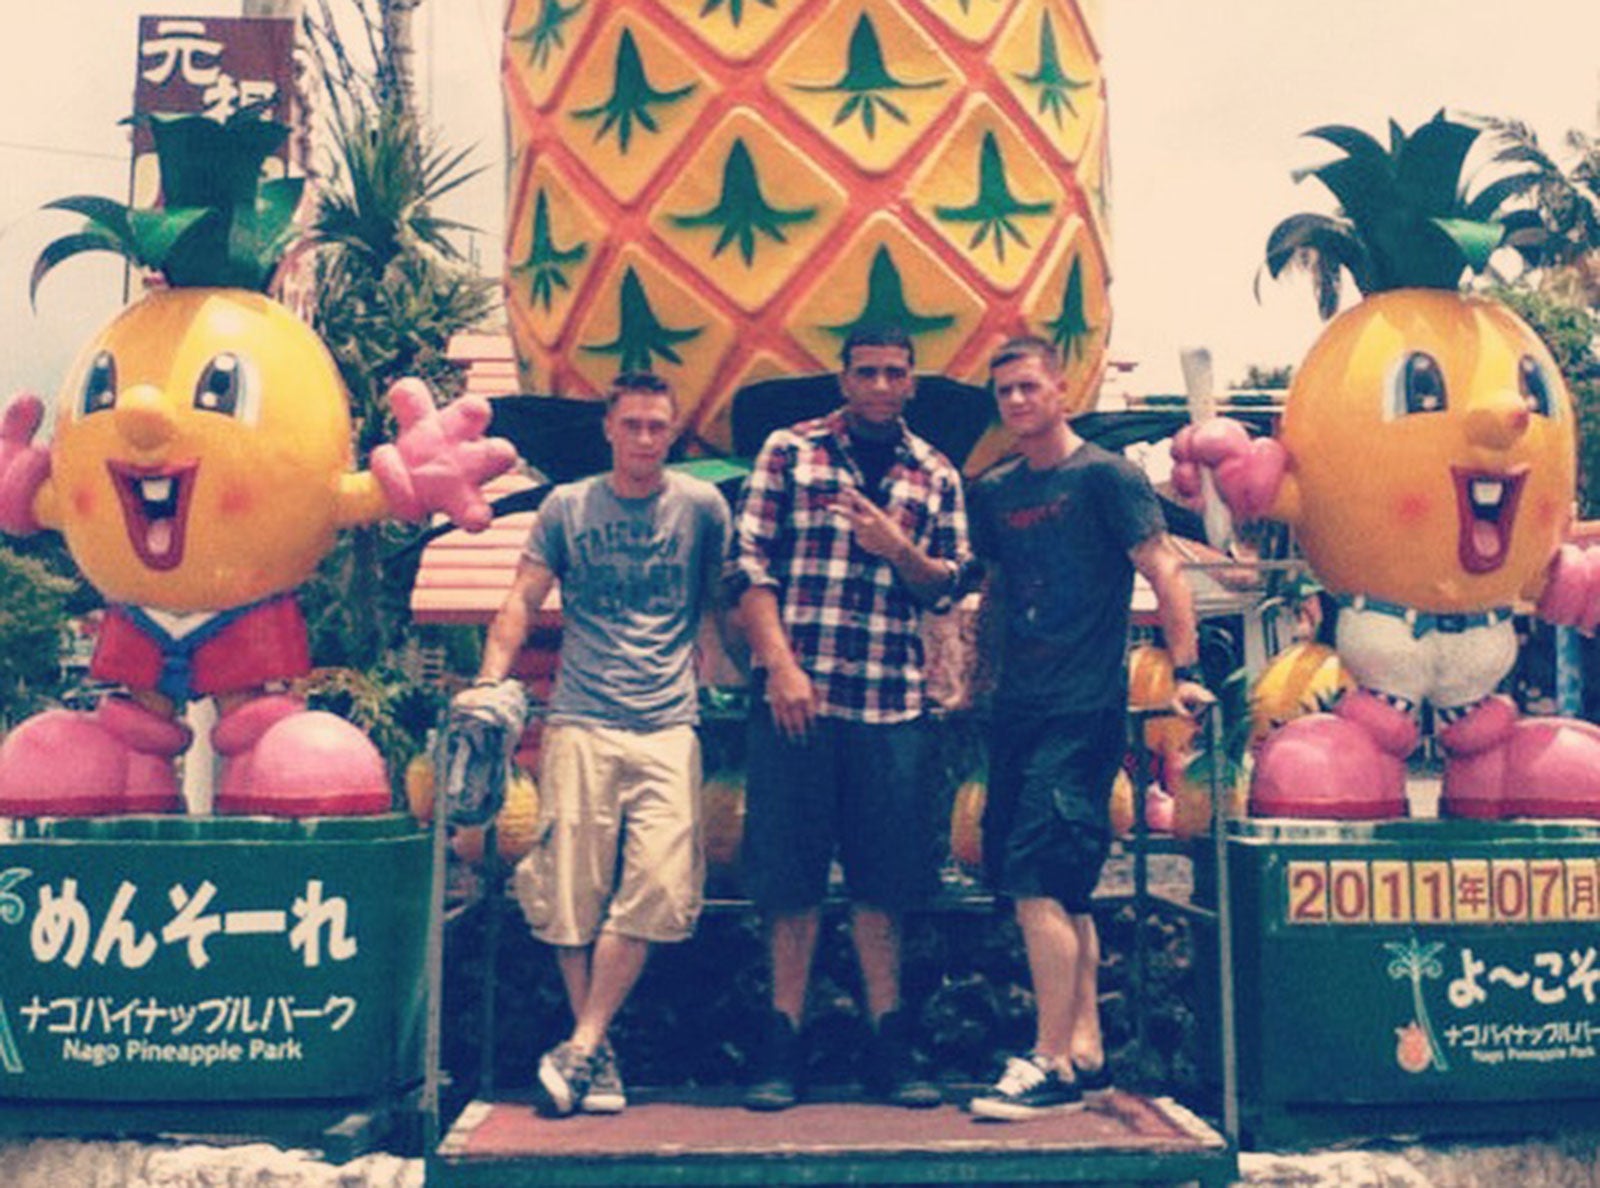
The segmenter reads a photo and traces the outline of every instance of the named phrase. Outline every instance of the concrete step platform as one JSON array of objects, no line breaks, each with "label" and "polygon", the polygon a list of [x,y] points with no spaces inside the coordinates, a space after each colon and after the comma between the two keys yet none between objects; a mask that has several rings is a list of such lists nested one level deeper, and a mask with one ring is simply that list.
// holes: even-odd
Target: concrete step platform
[{"label": "concrete step platform", "polygon": [[428,1185],[515,1187],[523,1185],[560,1186],[859,1184],[1227,1184],[1237,1175],[1236,1156],[1219,1133],[1176,1102],[1118,1091],[1082,1110],[1013,1124],[978,1120],[953,1103],[931,1110],[906,1110],[835,1093],[780,1113],[753,1113],[739,1107],[737,1088],[638,1096],[621,1116],[538,1117],[526,1099],[474,1101],[465,1109],[428,1163]]}]

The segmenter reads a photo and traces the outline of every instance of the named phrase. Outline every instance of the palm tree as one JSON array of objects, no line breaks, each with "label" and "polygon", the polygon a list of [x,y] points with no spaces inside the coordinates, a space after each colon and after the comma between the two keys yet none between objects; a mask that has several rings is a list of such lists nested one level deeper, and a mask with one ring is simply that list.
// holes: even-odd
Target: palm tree
[{"label": "palm tree", "polygon": [[[481,171],[467,164],[471,149],[456,151],[443,145],[415,112],[411,84],[410,16],[421,0],[352,0],[367,37],[373,71],[362,71],[346,50],[328,0],[317,0],[318,19],[307,13],[304,25],[326,89],[331,163],[318,193],[309,236],[315,247],[312,321],[338,363],[352,402],[358,461],[392,435],[393,424],[384,397],[393,381],[409,374],[425,379],[442,402],[458,394],[462,378],[445,357],[451,335],[483,322],[494,309],[497,283],[484,278],[463,259],[451,236],[471,228],[438,215],[438,203]],[[389,525],[347,533],[326,560],[305,600],[316,650],[340,663],[371,670],[399,640],[408,618],[406,600],[415,563],[415,527]],[[408,565],[385,560],[408,556]]]},{"label": "palm tree", "polygon": [[1483,121],[1499,145],[1494,160],[1530,167],[1534,181],[1529,193],[1533,205],[1507,215],[1507,244],[1517,250],[1525,266],[1535,272],[1536,288],[1592,309],[1600,309],[1600,140],[1575,129],[1566,133],[1565,148],[1573,163],[1564,168],[1541,147],[1536,133],[1519,120],[1488,117]]}]

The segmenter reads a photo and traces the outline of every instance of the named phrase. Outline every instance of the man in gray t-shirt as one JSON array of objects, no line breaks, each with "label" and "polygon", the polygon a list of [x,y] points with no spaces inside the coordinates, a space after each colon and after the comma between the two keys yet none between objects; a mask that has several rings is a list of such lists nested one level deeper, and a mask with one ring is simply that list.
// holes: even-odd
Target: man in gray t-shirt
[{"label": "man in gray t-shirt", "polygon": [[694,928],[701,905],[704,865],[699,818],[700,753],[697,735],[696,642],[703,626],[719,623],[713,609],[731,516],[715,486],[663,468],[677,412],[671,390],[655,376],[625,373],[611,388],[604,425],[614,462],[609,473],[556,488],[542,505],[511,590],[488,631],[477,687],[491,687],[505,679],[539,608],[558,581],[562,592],[563,630],[560,664],[542,738],[539,817],[533,849],[517,868],[514,888],[535,937],[553,946],[576,1024],[569,1038],[542,1056],[535,1084],[541,1110],[550,1114],[619,1112],[627,1102],[606,1031],[643,970],[651,945],[684,940]]}]

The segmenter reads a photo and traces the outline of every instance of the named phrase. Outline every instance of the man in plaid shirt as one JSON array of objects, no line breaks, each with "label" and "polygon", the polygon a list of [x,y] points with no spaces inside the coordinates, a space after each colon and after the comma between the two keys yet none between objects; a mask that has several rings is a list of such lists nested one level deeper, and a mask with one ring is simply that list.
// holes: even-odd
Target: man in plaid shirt
[{"label": "man in plaid shirt", "polygon": [[736,523],[730,577],[759,673],[749,727],[744,875],[746,890],[766,917],[772,972],[772,1011],[766,1043],[745,1100],[750,1109],[779,1110],[796,1103],[802,1065],[800,1027],[831,862],[837,846],[852,901],[852,933],[873,1028],[867,1067],[868,1089],[898,1104],[920,1108],[940,1103],[938,1088],[914,1074],[909,1017],[899,1008],[900,917],[929,891],[934,875],[922,762],[924,682],[920,619],[925,608],[944,609],[962,581],[969,554],[960,475],[938,451],[908,431],[900,414],[915,388],[913,345],[902,329],[890,327],[854,331],[844,345],[840,385],[845,405],[824,417],[772,433],[758,456]]}]

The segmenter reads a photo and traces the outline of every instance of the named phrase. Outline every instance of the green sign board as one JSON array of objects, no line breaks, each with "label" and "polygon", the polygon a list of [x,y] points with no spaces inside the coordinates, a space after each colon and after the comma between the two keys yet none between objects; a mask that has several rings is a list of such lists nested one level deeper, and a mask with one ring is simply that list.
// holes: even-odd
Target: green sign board
[{"label": "green sign board", "polygon": [[1493,1127],[1501,1103],[1600,1102],[1600,824],[1496,823],[1421,820],[1371,824],[1240,822],[1229,839],[1241,1101],[1246,1117],[1325,1107],[1369,1107],[1370,1118],[1433,1130]]},{"label": "green sign board", "polygon": [[406,815],[308,820],[128,818],[20,823],[0,844],[0,1101],[264,1101],[369,1098],[420,1079],[426,1004],[424,966],[430,892],[428,836]]}]

